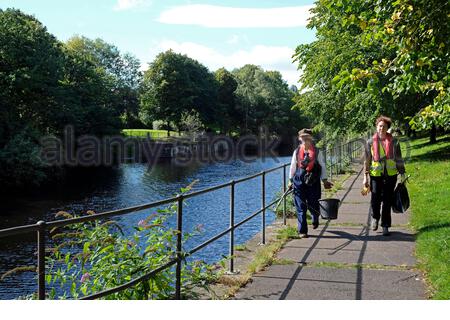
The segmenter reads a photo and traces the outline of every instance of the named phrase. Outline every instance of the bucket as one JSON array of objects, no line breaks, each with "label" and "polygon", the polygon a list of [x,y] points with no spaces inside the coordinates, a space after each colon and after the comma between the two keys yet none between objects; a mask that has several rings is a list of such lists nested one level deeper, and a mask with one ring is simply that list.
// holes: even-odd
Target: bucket
[{"label": "bucket", "polygon": [[326,199],[319,199],[320,210],[320,214],[323,219],[332,220],[337,219],[340,199],[330,198]]}]

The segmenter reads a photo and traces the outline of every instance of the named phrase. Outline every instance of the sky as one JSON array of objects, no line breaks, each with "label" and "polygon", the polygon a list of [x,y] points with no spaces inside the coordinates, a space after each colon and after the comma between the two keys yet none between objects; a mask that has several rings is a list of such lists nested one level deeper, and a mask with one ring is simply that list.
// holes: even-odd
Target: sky
[{"label": "sky", "polygon": [[0,0],[0,8],[4,9],[12,7],[33,15],[46,26],[48,31],[63,42],[75,35],[85,36],[92,39],[99,38],[118,47],[122,53],[128,52],[139,58],[144,71],[159,53],[171,49],[195,59],[213,71],[224,66],[229,71],[247,64],[256,64],[267,70],[279,70],[287,83],[297,85],[300,73],[292,62],[292,55],[299,44],[309,43],[315,40],[315,31],[306,28],[309,10],[313,5],[314,0],[254,0],[228,1],[206,0],[191,1],[183,0],[18,0]]}]

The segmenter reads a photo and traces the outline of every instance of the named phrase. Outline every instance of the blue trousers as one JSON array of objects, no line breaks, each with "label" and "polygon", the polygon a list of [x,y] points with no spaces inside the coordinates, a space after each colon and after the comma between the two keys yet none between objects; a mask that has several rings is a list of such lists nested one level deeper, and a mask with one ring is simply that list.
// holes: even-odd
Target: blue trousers
[{"label": "blue trousers", "polygon": [[321,194],[321,188],[320,179],[316,183],[311,186],[308,186],[302,183],[299,187],[294,187],[294,201],[296,208],[297,212],[298,224],[298,232],[304,234],[308,234],[308,229],[306,215],[307,209],[309,208],[312,219],[312,224],[319,224],[319,211],[320,213],[319,201]]}]

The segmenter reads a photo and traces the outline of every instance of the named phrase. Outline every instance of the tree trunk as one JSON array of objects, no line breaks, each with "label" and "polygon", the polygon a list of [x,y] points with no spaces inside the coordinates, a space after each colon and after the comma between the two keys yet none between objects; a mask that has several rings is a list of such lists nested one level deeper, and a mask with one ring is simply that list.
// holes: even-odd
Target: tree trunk
[{"label": "tree trunk", "polygon": [[437,137],[437,130],[436,125],[433,124],[433,125],[430,131],[430,144],[433,144],[437,142],[436,135]]},{"label": "tree trunk", "polygon": [[170,124],[171,123],[167,122],[167,136],[170,137]]}]

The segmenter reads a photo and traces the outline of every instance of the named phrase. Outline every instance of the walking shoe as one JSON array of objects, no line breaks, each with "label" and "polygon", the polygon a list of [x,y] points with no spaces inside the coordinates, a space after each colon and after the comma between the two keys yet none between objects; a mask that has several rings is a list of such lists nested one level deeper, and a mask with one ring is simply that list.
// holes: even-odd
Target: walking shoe
[{"label": "walking shoe", "polygon": [[378,222],[380,222],[376,219],[372,218],[372,230],[375,231],[378,229]]},{"label": "walking shoe", "polygon": [[308,235],[306,234],[300,233],[299,236],[300,239],[304,238],[308,238]]},{"label": "walking shoe", "polygon": [[319,225],[319,223],[313,223],[312,226],[313,229],[317,229]]},{"label": "walking shoe", "polygon": [[382,232],[383,236],[387,236],[390,235],[388,228],[389,227],[383,227],[383,234]]}]

